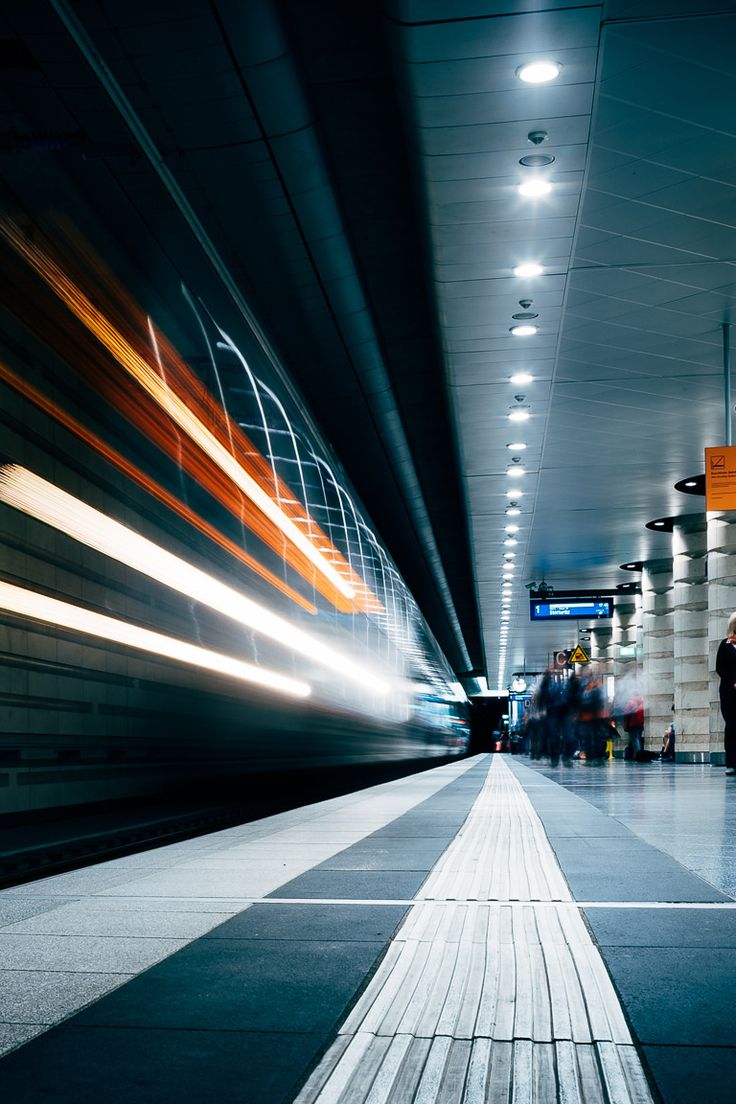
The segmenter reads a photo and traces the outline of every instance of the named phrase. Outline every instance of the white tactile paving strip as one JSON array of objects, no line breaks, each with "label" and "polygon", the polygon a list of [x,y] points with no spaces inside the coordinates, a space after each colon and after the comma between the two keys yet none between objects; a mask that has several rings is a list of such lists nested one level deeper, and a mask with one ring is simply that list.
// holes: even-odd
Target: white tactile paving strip
[{"label": "white tactile paving strip", "polygon": [[296,1104],[558,1104],[651,1104],[650,1091],[610,978],[564,881],[541,824],[524,791],[500,758],[494,758],[486,784],[460,832],[428,877],[372,980],[340,1029],[338,1037],[297,1098]]},{"label": "white tactile paving strip", "polygon": [[91,1004],[296,877],[396,819],[435,794],[479,763],[469,758],[364,790],[225,830],[0,891],[0,1056]]}]

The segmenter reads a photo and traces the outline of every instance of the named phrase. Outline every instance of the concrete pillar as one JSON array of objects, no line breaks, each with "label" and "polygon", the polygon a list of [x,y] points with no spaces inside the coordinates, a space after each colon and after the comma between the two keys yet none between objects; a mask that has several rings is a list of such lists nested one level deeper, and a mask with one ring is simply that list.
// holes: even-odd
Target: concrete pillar
[{"label": "concrete pillar", "polygon": [[707,517],[708,634],[709,650],[708,666],[709,676],[710,723],[710,761],[715,764],[725,764],[725,755],[723,749],[723,721],[720,713],[718,689],[719,680],[715,673],[715,658],[719,642],[725,638],[728,619],[736,607],[736,512],[708,512]]},{"label": "concrete pillar", "polygon": [[612,644],[611,646],[613,631],[611,623],[596,625],[591,629],[590,640],[590,647],[591,669],[602,681],[604,691],[607,695],[607,680],[613,673]]},{"label": "concrete pillar", "polygon": [[[614,595],[614,612],[608,653],[610,673],[614,674],[614,716],[621,718],[623,713],[623,707],[634,692],[641,689],[641,674],[636,657],[636,647],[641,615],[641,601],[639,595],[629,592],[621,592]],[[631,655],[621,655],[622,648],[631,651]]]},{"label": "concrete pillar", "polygon": [[679,762],[709,762],[710,742],[708,655],[707,536],[705,513],[684,518],[674,526],[672,547],[673,555],[674,696],[676,732],[676,757]]},{"label": "concrete pillar", "polygon": [[674,691],[674,646],[673,631],[674,625],[673,606],[672,558],[668,558],[646,561],[642,572],[642,626],[643,670],[642,689],[646,705],[645,728],[645,746],[647,750],[660,750],[663,731],[670,722]]},{"label": "concrete pillar", "polygon": [[592,662],[596,664],[596,670],[603,676],[613,673],[612,664],[611,644],[613,632],[612,623],[602,623],[592,627],[590,635],[590,657]]}]

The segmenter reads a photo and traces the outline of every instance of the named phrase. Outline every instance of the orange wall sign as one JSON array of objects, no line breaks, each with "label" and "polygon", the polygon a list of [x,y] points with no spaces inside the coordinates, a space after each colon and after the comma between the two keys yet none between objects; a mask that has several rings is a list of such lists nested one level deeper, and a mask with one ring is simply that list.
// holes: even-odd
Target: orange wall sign
[{"label": "orange wall sign", "polygon": [[706,501],[706,511],[731,510],[736,510],[736,446],[722,446],[705,449]]}]

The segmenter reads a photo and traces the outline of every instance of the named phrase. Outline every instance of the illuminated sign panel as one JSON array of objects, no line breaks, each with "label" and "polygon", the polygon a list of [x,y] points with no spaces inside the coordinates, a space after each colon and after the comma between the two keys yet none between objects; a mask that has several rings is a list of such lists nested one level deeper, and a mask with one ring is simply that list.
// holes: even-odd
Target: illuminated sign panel
[{"label": "illuminated sign panel", "polygon": [[531,621],[546,620],[559,621],[581,619],[596,619],[611,618],[613,614],[613,596],[599,596],[561,597],[538,599],[533,597],[530,601],[530,617]]}]

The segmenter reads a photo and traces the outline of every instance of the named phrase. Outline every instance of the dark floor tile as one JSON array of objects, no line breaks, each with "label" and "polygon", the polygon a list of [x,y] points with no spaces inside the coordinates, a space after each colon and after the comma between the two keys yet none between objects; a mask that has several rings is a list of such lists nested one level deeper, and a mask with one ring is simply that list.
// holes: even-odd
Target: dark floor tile
[{"label": "dark floor tile", "polygon": [[427,849],[425,840],[416,839],[400,841],[385,841],[401,845],[386,847],[377,845],[361,847],[352,847],[332,857],[319,865],[318,870],[381,870],[388,871],[411,870],[431,870],[446,849],[445,843]]},{"label": "dark floor tile", "polygon": [[409,900],[413,898],[427,876],[427,870],[412,871],[328,870],[318,868],[302,875],[280,887],[269,896],[282,898]]},{"label": "dark floor tile", "polygon": [[393,822],[372,834],[370,840],[397,839],[410,839],[417,838],[435,841],[448,846],[457,833],[463,821],[449,825],[445,823],[439,824],[430,821],[405,823]]},{"label": "dark floor tile", "polygon": [[337,1026],[383,949],[384,941],[359,942],[355,941],[201,939],[80,1013],[74,1021],[85,1025],[288,1032],[329,1032]]},{"label": "dark floor tile", "polygon": [[678,948],[734,948],[736,944],[736,911],[673,909],[589,909],[584,911],[596,941],[603,946]]},{"label": "dark floor tile", "polygon": [[561,864],[564,873],[574,897],[579,901],[710,902],[726,901],[731,900],[708,884],[682,868],[661,874],[631,869],[628,873],[606,872],[597,873],[569,871]]},{"label": "dark floor tile", "polygon": [[736,1047],[709,1047],[645,1046],[644,1055],[665,1104],[725,1104],[736,1099]]},{"label": "dark floor tile", "polygon": [[539,816],[545,826],[545,830],[550,838],[556,837],[591,838],[600,837],[607,838],[632,839],[632,834],[629,829],[616,820],[601,814],[599,818],[587,818],[583,816],[577,816],[566,813],[564,817],[548,816],[537,810]]},{"label": "dark floor tile", "polygon": [[44,1034],[0,1062],[0,1098],[12,1104],[74,1104],[103,1100],[107,1104],[181,1104],[185,1101],[202,1100],[210,1104],[233,1104],[236,1100],[256,1104],[286,1104],[291,1101],[323,1044],[319,1036],[312,1034],[243,1033],[236,1031],[183,1031],[121,1030],[63,1025]]},{"label": "dark floor tile", "polygon": [[242,939],[352,941],[388,941],[408,910],[408,906],[376,905],[323,905],[319,904],[261,905],[256,904],[215,929],[203,938],[210,939]]},{"label": "dark floor tile", "polygon": [[723,1043],[731,1039],[733,1030],[733,1010],[736,1005],[736,950],[687,948],[656,949],[648,947],[622,948],[602,946],[601,952],[637,1036],[643,1044],[673,1044],[687,1046],[706,1046]]}]

